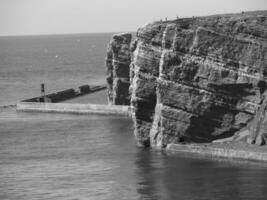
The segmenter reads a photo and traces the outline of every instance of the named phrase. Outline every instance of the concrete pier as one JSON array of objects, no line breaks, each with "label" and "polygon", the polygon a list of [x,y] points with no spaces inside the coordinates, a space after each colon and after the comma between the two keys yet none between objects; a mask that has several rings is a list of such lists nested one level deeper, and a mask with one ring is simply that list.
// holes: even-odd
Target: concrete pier
[{"label": "concrete pier", "polygon": [[266,149],[264,149],[260,147],[251,146],[247,146],[243,147],[239,145],[237,146],[233,145],[227,146],[212,144],[168,144],[166,150],[170,152],[185,153],[199,155],[212,158],[216,158],[220,157],[225,158],[246,160],[259,161],[267,161],[267,154]]},{"label": "concrete pier", "polygon": [[34,112],[50,112],[63,113],[84,114],[94,114],[113,115],[118,115],[131,116],[131,111],[129,106],[110,105],[90,104],[79,104],[59,103],[48,103],[28,102],[19,102],[16,107],[17,111]]}]

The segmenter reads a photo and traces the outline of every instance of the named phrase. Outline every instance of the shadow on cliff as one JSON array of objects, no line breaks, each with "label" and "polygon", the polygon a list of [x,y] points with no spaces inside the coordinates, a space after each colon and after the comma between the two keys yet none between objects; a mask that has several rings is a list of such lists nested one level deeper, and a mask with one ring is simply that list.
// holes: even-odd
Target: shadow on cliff
[{"label": "shadow on cliff", "polygon": [[[209,88],[210,87],[216,90],[217,92],[226,96],[235,97],[231,101],[231,105],[229,102],[225,102],[225,106],[219,106],[213,105],[206,110],[203,115],[199,116],[195,116],[191,118],[191,127],[187,130],[187,134],[192,142],[202,143],[209,142],[219,139],[231,137],[238,131],[247,125],[249,121],[253,118],[253,114],[237,109],[240,100],[244,99],[251,95],[256,95],[256,88],[251,84],[246,83],[236,84],[220,84],[209,84]],[[262,93],[263,90],[259,84],[258,87]]]}]

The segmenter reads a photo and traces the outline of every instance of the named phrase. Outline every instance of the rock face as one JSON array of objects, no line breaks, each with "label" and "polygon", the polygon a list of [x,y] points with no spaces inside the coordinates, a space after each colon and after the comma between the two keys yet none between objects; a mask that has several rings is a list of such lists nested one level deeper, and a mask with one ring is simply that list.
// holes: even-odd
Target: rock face
[{"label": "rock face", "polygon": [[[133,111],[133,118],[136,138],[140,146],[151,146],[157,148],[163,148],[170,143],[176,143],[189,141],[194,142],[208,142],[213,140],[232,136],[236,132],[248,125],[252,128],[253,120],[258,128],[251,135],[253,141],[259,134],[262,138],[266,138],[267,129],[262,125],[267,119],[263,113],[260,123],[257,117],[259,108],[265,100],[263,95],[266,89],[267,63],[267,11],[238,14],[223,15],[195,18],[178,19],[173,21],[155,22],[138,29],[136,39],[132,44],[132,52],[130,70],[130,80],[131,104]],[[122,47],[127,46],[122,42]],[[267,103],[262,107],[266,108]],[[113,92],[111,96],[117,93]]]},{"label": "rock face", "polygon": [[108,100],[109,104],[122,105],[129,105],[130,101],[129,90],[130,81],[129,80],[129,67],[131,60],[131,56],[130,45],[132,37],[131,33],[124,33],[122,34],[114,35],[108,47],[106,61],[106,65],[108,96]]},{"label": "rock face", "polygon": [[250,124],[248,124],[246,128],[248,129],[247,133],[248,131],[247,143],[252,144],[256,143],[258,145],[262,145],[266,144],[267,140],[267,98],[267,90],[263,95],[262,102],[257,111],[255,116]]}]

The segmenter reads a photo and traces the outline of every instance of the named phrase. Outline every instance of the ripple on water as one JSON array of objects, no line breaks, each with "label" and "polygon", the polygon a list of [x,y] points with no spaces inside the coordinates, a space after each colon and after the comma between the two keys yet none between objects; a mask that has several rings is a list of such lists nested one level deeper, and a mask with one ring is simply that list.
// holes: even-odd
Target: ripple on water
[{"label": "ripple on water", "polygon": [[112,116],[82,115],[23,113],[17,113],[13,110],[6,111],[0,113],[0,199],[87,199],[101,199],[105,200],[116,199],[203,199],[266,199],[267,182],[266,177],[267,170],[266,165],[259,163],[232,161],[216,159],[212,160],[185,155],[173,154],[136,148],[132,132],[132,123],[130,119]]}]

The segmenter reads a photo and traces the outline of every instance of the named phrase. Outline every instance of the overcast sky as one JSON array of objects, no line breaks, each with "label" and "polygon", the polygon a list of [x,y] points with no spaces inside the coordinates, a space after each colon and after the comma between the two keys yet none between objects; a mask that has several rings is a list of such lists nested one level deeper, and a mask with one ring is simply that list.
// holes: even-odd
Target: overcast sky
[{"label": "overcast sky", "polygon": [[252,10],[267,10],[267,0],[0,0],[0,35],[17,35],[48,34],[71,33],[109,32],[130,31],[134,31],[140,26],[149,22],[163,18],[168,17],[169,19],[176,18],[176,16],[183,17],[208,15],[220,13],[228,13]]}]

